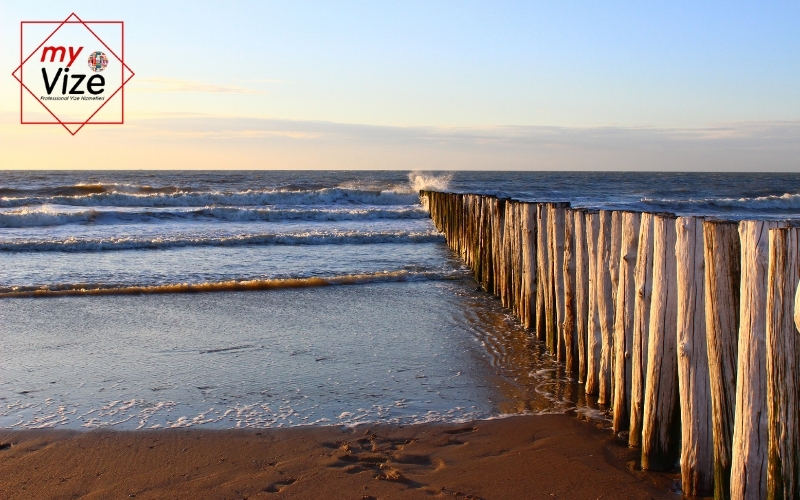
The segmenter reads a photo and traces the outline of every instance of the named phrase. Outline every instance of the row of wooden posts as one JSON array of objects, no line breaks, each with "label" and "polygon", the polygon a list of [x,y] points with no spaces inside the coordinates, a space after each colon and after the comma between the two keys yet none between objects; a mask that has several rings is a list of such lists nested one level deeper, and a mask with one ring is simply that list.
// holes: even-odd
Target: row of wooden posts
[{"label": "row of wooden posts", "polygon": [[641,463],[644,470],[668,470],[680,465],[683,494],[739,499],[800,498],[800,337],[794,310],[800,272],[800,230],[775,221],[721,221],[663,213],[574,209],[567,203],[532,203],[481,195],[420,191],[437,229],[445,234],[448,245],[471,267],[481,287],[499,297],[526,328],[530,328],[591,396],[612,410],[613,431],[641,450]]}]

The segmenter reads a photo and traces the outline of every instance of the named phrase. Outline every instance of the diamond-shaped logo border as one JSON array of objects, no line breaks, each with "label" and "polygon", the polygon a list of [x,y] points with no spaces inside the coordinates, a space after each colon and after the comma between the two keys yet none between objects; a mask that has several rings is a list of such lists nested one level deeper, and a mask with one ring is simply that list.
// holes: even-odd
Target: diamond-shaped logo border
[{"label": "diamond-shaped logo border", "polygon": [[[60,124],[73,136],[87,124],[124,124],[124,87],[135,74],[124,62],[124,21],[83,21],[73,12],[63,21],[20,21],[20,65],[12,72],[12,76],[20,83],[20,124],[45,124],[49,125]],[[121,63],[122,83],[98,108],[94,113],[83,122],[64,122],[49,109],[23,82],[22,76],[23,72],[23,65],[59,30],[67,23],[82,24],[103,46],[114,57]],[[24,24],[59,24],[32,53],[23,59],[23,28]],[[32,95],[57,122],[25,122],[23,118],[23,99],[25,90]],[[121,30],[121,47],[120,51],[121,57],[108,47],[102,39],[90,28],[87,24],[120,24]],[[121,94],[121,120],[117,122],[89,122],[111,99],[119,93]],[[67,125],[80,125],[74,132]],[[125,75],[126,68],[131,75],[126,79]]]}]

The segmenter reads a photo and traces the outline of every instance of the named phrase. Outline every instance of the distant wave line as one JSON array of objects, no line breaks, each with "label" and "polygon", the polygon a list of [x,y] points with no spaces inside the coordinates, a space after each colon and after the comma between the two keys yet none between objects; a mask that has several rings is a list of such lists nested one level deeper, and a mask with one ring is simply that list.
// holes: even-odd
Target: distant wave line
[{"label": "distant wave line", "polygon": [[332,207],[328,208],[228,207],[219,207],[211,206],[195,209],[154,210],[148,207],[141,211],[109,210],[99,210],[92,208],[85,210],[69,211],[48,205],[5,211],[0,211],[0,228],[10,228],[55,226],[73,224],[99,224],[104,225],[176,220],[206,220],[228,222],[327,221],[391,220],[428,218],[428,213],[420,206],[404,206],[389,208],[375,208],[371,207],[355,208]]},{"label": "distant wave line", "polygon": [[0,298],[18,298],[78,296],[125,295],[222,292],[251,291],[302,288],[389,282],[452,280],[461,276],[456,273],[445,273],[428,271],[418,272],[402,270],[398,271],[319,277],[245,280],[241,281],[231,280],[197,283],[180,283],[157,285],[114,285],[92,284],[71,284],[24,287],[8,287],[0,288]]},{"label": "distant wave line", "polygon": [[254,234],[208,237],[173,236],[145,237],[93,238],[72,238],[64,240],[29,240],[0,242],[0,251],[9,252],[90,252],[147,249],[160,249],[182,247],[208,246],[217,247],[251,245],[317,245],[342,244],[422,243],[437,242],[444,242],[444,237],[440,232],[431,231],[376,231],[372,232],[356,231],[313,232],[300,234]]},{"label": "distant wave line", "polygon": [[253,190],[229,192],[213,191],[131,193],[127,192],[100,192],[76,195],[26,196],[0,196],[0,207],[16,207],[49,204],[76,206],[162,207],[202,207],[210,205],[245,206],[272,205],[330,205],[334,204],[357,205],[410,205],[419,204],[418,193],[409,189],[397,190],[371,190],[335,187],[315,190]]}]

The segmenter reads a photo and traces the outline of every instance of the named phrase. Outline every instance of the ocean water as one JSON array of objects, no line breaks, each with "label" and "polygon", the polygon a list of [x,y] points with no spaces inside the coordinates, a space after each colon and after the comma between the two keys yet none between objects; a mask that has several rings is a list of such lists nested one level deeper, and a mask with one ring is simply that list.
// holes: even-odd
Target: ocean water
[{"label": "ocean water", "polygon": [[533,201],[571,201],[574,206],[677,212],[725,219],[800,217],[800,174],[720,174],[481,172],[430,173],[404,172],[32,172],[2,171],[0,181],[0,428],[65,427],[69,428],[254,427],[391,422],[456,421],[522,412],[578,411],[598,418],[603,413],[493,298],[477,289],[468,270],[450,253],[418,201],[419,188],[487,193]]}]

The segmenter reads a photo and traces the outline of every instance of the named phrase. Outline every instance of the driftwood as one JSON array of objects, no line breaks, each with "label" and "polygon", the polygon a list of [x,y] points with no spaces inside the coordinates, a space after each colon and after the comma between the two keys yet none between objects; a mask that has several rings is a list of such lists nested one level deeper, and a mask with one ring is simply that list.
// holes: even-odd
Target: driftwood
[{"label": "driftwood", "polygon": [[683,494],[691,496],[707,496],[713,493],[713,443],[711,417],[711,404],[707,348],[706,344],[704,246],[702,219],[694,217],[679,217],[676,222],[677,304],[678,365],[681,417],[681,469]]},{"label": "driftwood", "polygon": [[795,306],[800,276],[800,228],[769,230],[769,257],[766,336],[768,423],[768,453],[767,498],[778,500],[800,498],[800,332],[795,320],[800,311]]},{"label": "driftwood", "polygon": [[598,404],[611,405],[611,383],[613,348],[614,310],[614,295],[612,277],[612,269],[619,266],[612,266],[612,242],[613,238],[612,223],[612,211],[601,210],[599,214],[600,220],[600,230],[598,238],[596,273],[597,277],[597,307],[602,337],[599,372]]},{"label": "driftwood", "polygon": [[586,212],[582,210],[573,210],[574,226],[575,252],[575,314],[577,343],[578,383],[584,383],[586,379],[588,316],[589,270],[588,250],[586,240]]},{"label": "driftwood", "polygon": [[598,395],[599,385],[599,373],[602,338],[597,301],[597,268],[598,254],[597,250],[600,225],[600,217],[598,212],[587,212],[586,217],[586,231],[589,267],[589,273],[587,337],[587,368],[585,392],[590,395]]},{"label": "driftwood", "polygon": [[564,293],[564,318],[561,326],[563,331],[565,350],[565,357],[566,373],[571,374],[577,370],[578,364],[577,355],[576,306],[576,253],[575,222],[573,210],[566,210],[565,218],[563,271]]},{"label": "driftwood", "polygon": [[649,329],[648,355],[642,442],[642,468],[646,470],[670,470],[676,465],[679,453],[680,429],[677,378],[677,304],[675,247],[676,237],[674,216],[662,214],[654,216],[653,227],[654,252],[653,265],[653,282]]},{"label": "driftwood", "polygon": [[634,273],[634,280],[636,292],[634,308],[634,316],[631,367],[631,396],[629,438],[629,447],[641,447],[645,384],[646,378],[649,334],[650,309],[652,292],[653,262],[653,215],[648,212],[641,215],[636,265]]},{"label": "driftwood", "polygon": [[712,413],[714,452],[714,497],[718,499],[730,499],[731,450],[733,435],[736,388],[736,373],[738,346],[740,276],[740,245],[738,231],[738,223],[721,221],[704,221],[705,301],[705,312]]},{"label": "driftwood", "polygon": [[641,214],[633,212],[623,212],[621,216],[620,256],[615,311],[614,334],[614,370],[613,429],[615,433],[628,429],[630,420],[629,413],[631,401],[631,363],[634,321],[634,308],[636,293],[634,274],[636,265]]},{"label": "driftwood", "polygon": [[737,372],[736,405],[732,451],[731,480],[731,499],[760,499],[766,497],[767,442],[766,359],[766,300],[768,256],[768,230],[778,227],[777,222],[755,221],[741,221],[739,227],[741,251],[740,321]]}]

